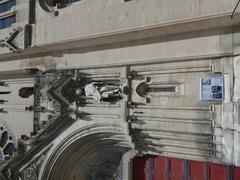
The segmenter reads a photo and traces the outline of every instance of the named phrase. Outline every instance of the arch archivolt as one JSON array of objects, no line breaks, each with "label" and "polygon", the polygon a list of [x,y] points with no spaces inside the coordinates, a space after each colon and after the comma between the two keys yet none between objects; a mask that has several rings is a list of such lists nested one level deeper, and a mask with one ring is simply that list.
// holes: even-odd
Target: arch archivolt
[{"label": "arch archivolt", "polygon": [[[89,174],[94,174],[99,177],[109,177],[114,179],[115,176],[122,176],[118,174],[121,172],[118,168],[122,168],[122,164],[121,159],[124,155],[129,154],[133,154],[133,144],[131,143],[131,139],[124,127],[119,124],[95,124],[87,126],[83,128],[73,130],[74,128],[69,131],[64,132],[62,136],[61,136],[55,140],[52,147],[48,152],[45,157],[40,169],[38,179],[41,180],[51,179],[62,180],[69,178],[79,177],[87,179],[88,178],[94,178]],[[98,163],[100,163],[107,168],[111,166],[113,169],[108,169],[109,173],[105,172],[103,167],[99,168],[103,170],[98,170]],[[59,162],[65,162],[63,164]]]}]

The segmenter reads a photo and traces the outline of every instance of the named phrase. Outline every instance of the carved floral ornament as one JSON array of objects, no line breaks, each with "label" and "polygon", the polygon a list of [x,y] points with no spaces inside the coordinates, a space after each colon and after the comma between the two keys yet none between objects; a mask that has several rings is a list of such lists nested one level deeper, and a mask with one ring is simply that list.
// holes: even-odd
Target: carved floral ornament
[{"label": "carved floral ornament", "polygon": [[24,180],[37,180],[37,175],[36,168],[34,167],[28,167],[24,172]]},{"label": "carved floral ornament", "polygon": [[45,160],[46,156],[46,155],[52,146],[52,144],[51,144],[47,147],[29,163],[22,167],[23,168],[19,170],[21,178],[19,179],[26,180],[37,180],[38,178],[39,172],[43,162]]}]

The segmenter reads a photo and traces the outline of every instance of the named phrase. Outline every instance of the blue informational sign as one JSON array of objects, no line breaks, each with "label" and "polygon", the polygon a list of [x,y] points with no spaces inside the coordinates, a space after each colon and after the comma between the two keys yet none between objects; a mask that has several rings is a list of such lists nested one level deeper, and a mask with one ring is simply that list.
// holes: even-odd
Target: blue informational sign
[{"label": "blue informational sign", "polygon": [[210,76],[206,77],[200,79],[200,99],[204,101],[223,101],[224,99],[224,77],[222,75],[216,76],[212,75],[214,76]]}]

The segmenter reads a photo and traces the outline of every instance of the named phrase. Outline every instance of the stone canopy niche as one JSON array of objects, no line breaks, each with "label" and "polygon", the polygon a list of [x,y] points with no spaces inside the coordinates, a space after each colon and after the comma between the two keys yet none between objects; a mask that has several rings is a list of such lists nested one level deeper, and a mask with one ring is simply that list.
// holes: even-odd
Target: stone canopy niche
[{"label": "stone canopy niche", "polygon": [[42,8],[46,11],[49,12],[53,12],[54,10],[55,5],[56,7],[57,1],[58,0],[39,0],[39,3]]},{"label": "stone canopy niche", "polygon": [[65,7],[65,6],[75,2],[79,1],[81,0],[39,0],[39,3],[42,8],[46,11],[48,12],[52,12],[56,10],[54,9],[57,8]]}]

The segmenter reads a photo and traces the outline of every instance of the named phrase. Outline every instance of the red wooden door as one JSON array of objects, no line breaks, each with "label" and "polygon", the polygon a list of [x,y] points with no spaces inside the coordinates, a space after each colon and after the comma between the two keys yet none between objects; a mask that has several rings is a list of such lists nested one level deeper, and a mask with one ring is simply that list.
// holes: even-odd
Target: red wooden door
[{"label": "red wooden door", "polygon": [[133,169],[132,176],[133,180],[147,180],[146,175],[147,162],[147,158],[143,157],[135,157],[133,160],[133,167],[132,165]]},{"label": "red wooden door", "polygon": [[218,164],[210,163],[208,167],[209,180],[226,180],[227,178],[227,169],[224,165]]},{"label": "red wooden door", "polygon": [[190,175],[189,179],[194,180],[203,180],[207,179],[205,177],[207,173],[208,172],[204,172],[206,171],[205,165],[206,167],[206,163],[205,162],[195,161],[190,161],[189,164],[189,177]]},{"label": "red wooden door", "polygon": [[184,180],[184,160],[175,158],[170,158],[170,180]]},{"label": "red wooden door", "polygon": [[181,159],[158,156],[159,157],[135,157],[133,160],[133,180],[207,180],[205,179],[212,180],[240,180],[240,167],[228,167],[224,165],[220,164],[202,162],[198,161],[186,161]]},{"label": "red wooden door", "polygon": [[160,157],[156,157],[154,158],[153,167],[153,180],[168,180],[168,158],[159,156]]}]

